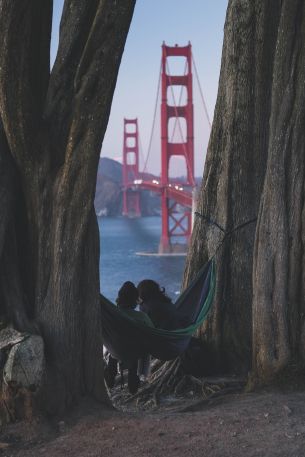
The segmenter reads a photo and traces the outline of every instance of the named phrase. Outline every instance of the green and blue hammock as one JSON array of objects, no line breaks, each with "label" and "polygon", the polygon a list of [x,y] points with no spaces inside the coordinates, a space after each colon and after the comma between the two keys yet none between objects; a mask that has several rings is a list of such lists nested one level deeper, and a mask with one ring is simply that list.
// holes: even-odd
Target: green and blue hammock
[{"label": "green and blue hammock", "polygon": [[102,328],[104,344],[110,353],[116,358],[120,360],[130,360],[141,357],[147,354],[164,361],[173,359],[182,354],[186,349],[192,336],[197,329],[206,319],[212,305],[215,289],[215,266],[213,259],[204,265],[195,278],[178,298],[174,305],[179,313],[186,318],[186,324],[184,328],[173,330],[167,330],[151,327],[135,320],[122,311],[115,305],[101,294],[102,322]]}]

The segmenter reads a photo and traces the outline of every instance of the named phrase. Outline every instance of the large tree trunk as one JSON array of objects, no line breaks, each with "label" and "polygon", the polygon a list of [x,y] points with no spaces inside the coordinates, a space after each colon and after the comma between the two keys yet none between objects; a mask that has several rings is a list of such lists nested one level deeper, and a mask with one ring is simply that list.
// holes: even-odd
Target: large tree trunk
[{"label": "large tree trunk", "polygon": [[[99,245],[97,223],[93,206],[97,168],[101,144],[106,128],[119,65],[134,7],[135,0],[104,1],[100,0],[66,0],[61,21],[59,50],[53,69],[49,73],[49,50],[52,10],[52,1],[0,0],[0,7],[0,112],[4,128],[1,143],[8,146],[0,150],[0,171],[6,179],[0,181],[0,202],[4,217],[0,221],[0,296],[3,313],[21,330],[32,321],[45,340],[47,368],[43,392],[44,404],[49,413],[60,412],[84,395],[89,393],[100,399],[106,399],[102,373],[102,345],[99,298]],[[11,261],[8,270],[2,268],[9,251]]]},{"label": "large tree trunk", "polygon": [[253,271],[253,370],[258,379],[264,381],[273,377],[275,373],[291,367],[299,369],[304,367],[305,355],[305,329],[304,325],[305,301],[305,255],[304,251],[305,231],[305,64],[305,3],[301,1],[284,1],[282,3],[274,61],[271,101],[270,132],[268,142],[268,159],[263,191],[261,198],[255,244]]},{"label": "large tree trunk", "polygon": [[[216,253],[217,283],[214,307],[210,317],[200,332],[201,336],[216,348],[223,370],[246,372],[252,367],[252,352],[255,371],[261,379],[264,371],[274,375],[278,369],[282,368],[304,348],[302,325],[304,302],[304,257],[303,253],[304,233],[304,96],[305,5],[301,0],[230,0],[227,11],[219,89],[198,208],[198,212],[221,225],[224,232],[205,218],[197,217],[195,224],[185,272],[185,284],[189,282],[201,265]],[[217,252],[218,247],[226,232],[249,221],[250,223],[228,235]]]}]

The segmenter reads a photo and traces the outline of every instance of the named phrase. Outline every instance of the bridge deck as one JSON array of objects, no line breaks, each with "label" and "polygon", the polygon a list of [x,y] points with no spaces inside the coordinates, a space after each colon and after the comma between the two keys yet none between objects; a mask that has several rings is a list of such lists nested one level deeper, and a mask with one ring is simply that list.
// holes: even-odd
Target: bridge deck
[{"label": "bridge deck", "polygon": [[186,207],[192,208],[192,192],[185,190],[181,184],[169,184],[164,187],[158,180],[154,179],[152,181],[148,181],[140,179],[136,179],[126,187],[135,190],[142,189],[147,190],[161,194],[165,190],[168,197],[169,198],[174,200],[178,203]]}]

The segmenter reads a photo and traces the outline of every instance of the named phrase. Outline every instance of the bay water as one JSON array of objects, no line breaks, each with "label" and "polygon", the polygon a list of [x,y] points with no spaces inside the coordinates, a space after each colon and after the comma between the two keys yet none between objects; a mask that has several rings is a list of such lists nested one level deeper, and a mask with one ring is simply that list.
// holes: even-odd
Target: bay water
[{"label": "bay water", "polygon": [[137,285],[142,279],[153,279],[165,288],[166,293],[175,301],[179,295],[186,256],[146,256],[136,254],[138,253],[157,253],[161,232],[161,218],[157,216],[143,218],[131,219],[121,217],[115,218],[98,218],[101,251],[100,256],[100,273],[101,293],[112,301],[115,301],[119,289],[124,282],[128,280],[133,282]]}]

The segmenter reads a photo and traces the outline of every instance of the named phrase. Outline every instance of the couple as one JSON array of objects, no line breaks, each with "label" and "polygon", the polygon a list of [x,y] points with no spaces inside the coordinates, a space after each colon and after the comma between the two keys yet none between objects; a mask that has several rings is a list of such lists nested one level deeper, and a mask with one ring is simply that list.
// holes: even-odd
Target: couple
[{"label": "couple", "polygon": [[[147,325],[168,330],[172,330],[179,327],[179,322],[175,308],[170,298],[165,293],[164,289],[160,288],[159,284],[152,280],[148,279],[139,282],[137,289],[131,281],[125,282],[118,292],[117,304],[123,311],[132,315],[132,317],[139,320]],[[134,310],[139,304],[139,311]]]},{"label": "couple", "polygon": [[[118,307],[125,313],[148,326],[170,330],[178,328],[180,324],[176,310],[171,300],[165,293],[164,289],[159,286],[154,280],[147,279],[140,282],[137,287],[130,281],[125,282],[120,289],[116,301]],[[139,375],[147,376],[149,371],[150,355],[138,361],[137,359],[125,366],[123,361],[121,361],[121,374],[124,367],[128,369],[128,388],[130,393],[133,394],[137,392],[140,382]],[[108,364],[105,370],[105,379],[107,384],[110,388],[114,386],[115,378],[117,371],[118,361],[109,354],[108,360]],[[139,311],[135,310],[139,304]]]}]

